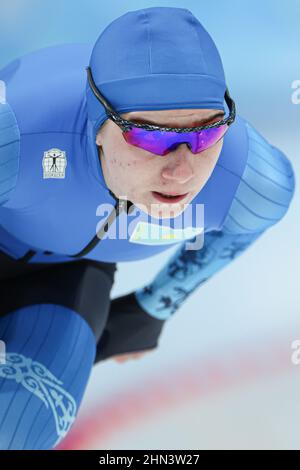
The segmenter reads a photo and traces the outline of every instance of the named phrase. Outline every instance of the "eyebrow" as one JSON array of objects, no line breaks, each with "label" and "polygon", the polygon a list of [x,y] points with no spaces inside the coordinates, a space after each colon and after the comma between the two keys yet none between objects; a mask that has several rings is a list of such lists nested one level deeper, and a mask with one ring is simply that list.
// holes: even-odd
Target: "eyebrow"
[{"label": "eyebrow", "polygon": [[[166,124],[159,124],[156,122],[150,119],[143,119],[138,117],[129,119],[133,122],[137,122],[143,124],[150,124],[159,126],[164,127],[173,127],[172,125]],[[199,124],[205,124],[218,117],[224,117],[225,113],[220,111],[219,112],[215,114],[204,119],[200,119],[194,118],[194,121],[198,123]],[[185,127],[189,127],[187,126],[182,126]],[[192,114],[191,117],[193,117]]]}]

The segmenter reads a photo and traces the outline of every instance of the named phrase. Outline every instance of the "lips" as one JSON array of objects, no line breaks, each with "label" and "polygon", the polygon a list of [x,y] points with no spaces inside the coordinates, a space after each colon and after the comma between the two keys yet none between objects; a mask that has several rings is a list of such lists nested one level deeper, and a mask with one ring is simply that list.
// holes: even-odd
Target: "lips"
[{"label": "lips", "polygon": [[168,192],[169,193],[157,192],[160,194],[164,196],[181,196],[187,193]]},{"label": "lips", "polygon": [[[185,198],[188,194],[188,193],[180,195],[172,195],[172,193],[168,195],[161,193],[153,191],[152,190],[152,194],[154,198],[160,202],[167,203],[174,203],[179,202]],[[167,197],[170,196],[172,197]]]}]

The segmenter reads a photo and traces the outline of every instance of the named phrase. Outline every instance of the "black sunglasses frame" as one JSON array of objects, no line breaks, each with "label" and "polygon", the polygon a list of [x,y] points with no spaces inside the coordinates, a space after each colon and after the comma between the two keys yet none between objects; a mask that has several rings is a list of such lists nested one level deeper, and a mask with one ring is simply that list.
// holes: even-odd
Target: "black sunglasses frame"
[{"label": "black sunglasses frame", "polygon": [[197,132],[203,130],[220,126],[226,124],[229,126],[233,123],[236,117],[236,108],[235,103],[231,97],[227,87],[225,93],[225,100],[228,106],[230,113],[228,117],[209,125],[200,126],[196,127],[180,128],[165,127],[154,125],[137,123],[122,118],[96,86],[93,78],[91,69],[90,67],[86,67],[90,87],[96,97],[104,107],[109,119],[113,120],[122,130],[124,132],[128,131],[134,127],[141,128],[145,130],[153,131],[157,130],[167,132],[175,132],[179,133],[192,132]]}]

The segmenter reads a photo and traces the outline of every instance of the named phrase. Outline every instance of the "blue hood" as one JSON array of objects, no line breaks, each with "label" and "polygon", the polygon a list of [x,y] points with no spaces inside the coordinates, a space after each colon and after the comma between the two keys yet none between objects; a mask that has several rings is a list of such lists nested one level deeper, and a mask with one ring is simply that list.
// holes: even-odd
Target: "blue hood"
[{"label": "blue hood", "polygon": [[[199,108],[220,109],[225,111],[224,102],[226,83],[222,62],[215,44],[210,36],[194,15],[188,9],[169,7],[152,7],[126,13],[109,24],[100,35],[93,48],[89,63],[96,85],[117,111],[121,113],[140,110],[150,110]],[[96,163],[100,179],[104,182],[95,143],[97,131],[107,118],[104,108],[94,95],[87,80],[86,90],[88,117],[88,132],[91,152]]]}]

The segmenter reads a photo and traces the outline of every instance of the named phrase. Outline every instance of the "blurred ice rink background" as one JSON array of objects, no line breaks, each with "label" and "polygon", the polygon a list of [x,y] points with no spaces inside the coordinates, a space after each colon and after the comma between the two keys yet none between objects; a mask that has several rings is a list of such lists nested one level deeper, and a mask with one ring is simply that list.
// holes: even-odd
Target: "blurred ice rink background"
[{"label": "blurred ice rink background", "polygon": [[[208,2],[203,0],[167,1],[113,1],[108,3],[100,0],[0,0],[0,68],[21,55],[46,46],[74,42],[93,43],[107,24],[127,11],[153,6],[174,6],[189,8],[213,37],[221,54],[230,91],[236,102],[238,113],[252,124],[269,142],[282,150],[292,161],[296,174],[296,193],[290,210],[281,222],[272,228],[245,253],[195,292],[167,324],[160,341],[160,347],[140,360],[119,364],[109,360],[94,367],[77,421],[61,448],[80,449],[300,449],[299,425],[300,419],[300,368],[291,363],[291,342],[300,338],[300,258],[299,241],[300,215],[299,201],[300,149],[300,106],[292,103],[292,82],[300,79],[300,2],[296,0],[233,0]],[[176,248],[147,260],[119,264],[112,297],[122,295],[143,285],[151,279]]]}]

